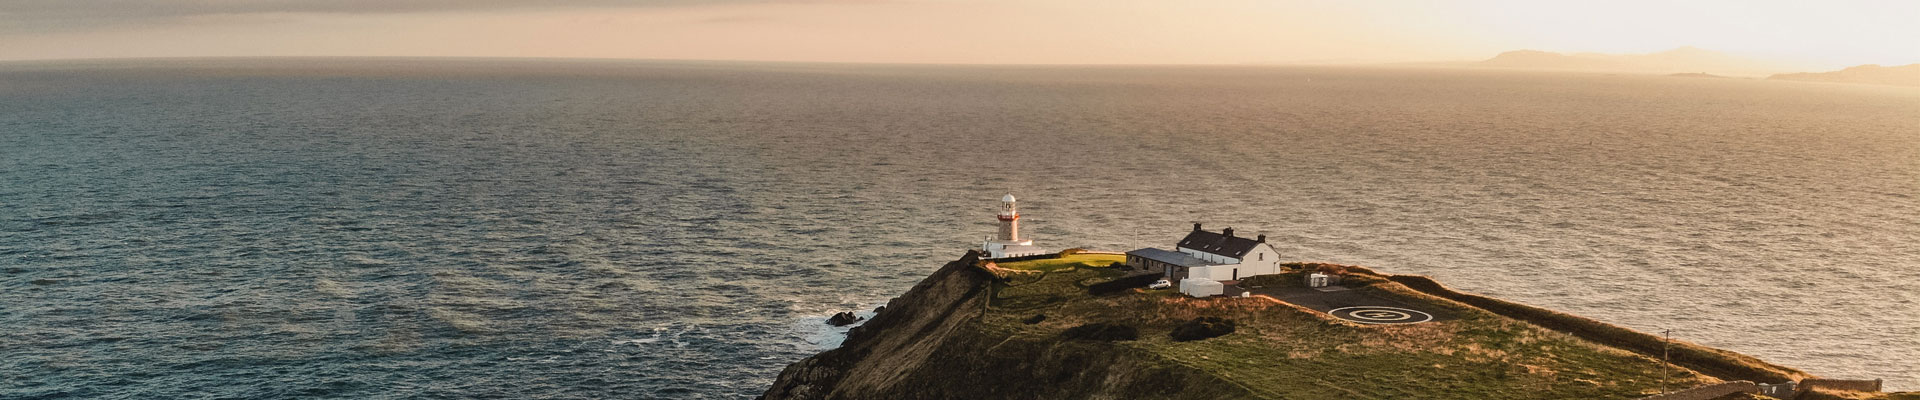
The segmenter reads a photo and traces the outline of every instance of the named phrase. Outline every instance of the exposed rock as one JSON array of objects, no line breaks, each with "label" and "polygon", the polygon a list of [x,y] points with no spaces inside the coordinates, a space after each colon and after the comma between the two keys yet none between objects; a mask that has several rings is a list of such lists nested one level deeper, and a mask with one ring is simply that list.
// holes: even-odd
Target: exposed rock
[{"label": "exposed rock", "polygon": [[833,326],[844,326],[852,324],[863,319],[850,312],[841,312],[834,315],[827,320],[826,323]]}]

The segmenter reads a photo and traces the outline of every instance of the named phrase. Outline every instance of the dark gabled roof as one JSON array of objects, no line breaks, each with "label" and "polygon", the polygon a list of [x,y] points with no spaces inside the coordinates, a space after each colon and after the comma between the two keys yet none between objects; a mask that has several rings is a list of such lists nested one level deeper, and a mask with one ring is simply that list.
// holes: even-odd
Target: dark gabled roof
[{"label": "dark gabled roof", "polygon": [[[1235,258],[1241,258],[1262,243],[1255,239],[1233,236],[1196,229],[1178,243],[1178,247]],[[1229,233],[1232,228],[1228,228]]]},{"label": "dark gabled roof", "polygon": [[1143,248],[1127,252],[1126,254],[1169,264],[1185,267],[1198,267],[1216,265],[1220,265],[1193,257],[1187,254],[1155,248]]}]

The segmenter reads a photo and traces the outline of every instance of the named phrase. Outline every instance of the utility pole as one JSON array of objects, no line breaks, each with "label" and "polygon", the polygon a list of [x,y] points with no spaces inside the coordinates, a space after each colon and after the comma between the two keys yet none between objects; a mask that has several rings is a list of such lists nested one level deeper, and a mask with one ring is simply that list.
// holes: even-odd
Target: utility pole
[{"label": "utility pole", "polygon": [[1668,384],[1670,364],[1671,329],[1663,329],[1663,335],[1665,338],[1663,343],[1662,364],[1661,389],[1662,394],[1668,394]]}]

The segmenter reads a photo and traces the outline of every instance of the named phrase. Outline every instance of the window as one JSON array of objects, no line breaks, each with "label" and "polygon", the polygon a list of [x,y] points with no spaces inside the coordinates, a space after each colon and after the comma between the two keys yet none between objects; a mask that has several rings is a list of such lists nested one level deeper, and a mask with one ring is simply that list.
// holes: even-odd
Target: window
[{"label": "window", "polygon": [[1258,259],[1258,261],[1264,261],[1264,253],[1259,253],[1257,257]]}]

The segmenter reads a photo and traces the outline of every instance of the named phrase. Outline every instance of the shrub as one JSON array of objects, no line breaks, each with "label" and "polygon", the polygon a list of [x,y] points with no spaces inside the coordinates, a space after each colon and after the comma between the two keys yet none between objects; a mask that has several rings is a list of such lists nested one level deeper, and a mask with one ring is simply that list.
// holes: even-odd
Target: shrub
[{"label": "shrub", "polygon": [[1348,273],[1348,269],[1346,266],[1331,264],[1319,264],[1312,267],[1310,271],[1330,275],[1344,275]]},{"label": "shrub", "polygon": [[1176,327],[1169,335],[1176,341],[1191,341],[1207,339],[1233,333],[1235,329],[1235,323],[1231,320],[1215,317],[1201,317],[1186,322]]},{"label": "shrub", "polygon": [[1304,286],[1301,282],[1302,273],[1288,273],[1252,276],[1241,279],[1240,284],[1243,287],[1295,287]]},{"label": "shrub", "polygon": [[1113,279],[1108,281],[1086,285],[1090,294],[1095,295],[1100,295],[1124,291],[1135,288],[1144,287],[1160,279],[1163,275],[1154,273],[1142,273]]},{"label": "shrub", "polygon": [[1090,323],[1067,329],[1060,335],[1064,338],[1071,340],[1123,341],[1138,339],[1138,331],[1135,327],[1111,323]]}]

